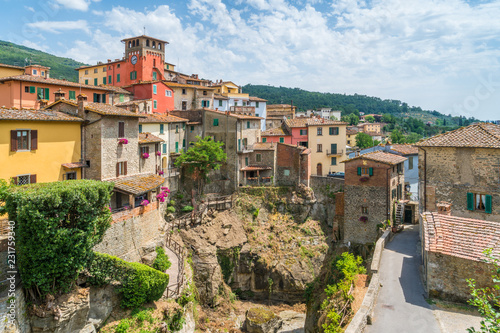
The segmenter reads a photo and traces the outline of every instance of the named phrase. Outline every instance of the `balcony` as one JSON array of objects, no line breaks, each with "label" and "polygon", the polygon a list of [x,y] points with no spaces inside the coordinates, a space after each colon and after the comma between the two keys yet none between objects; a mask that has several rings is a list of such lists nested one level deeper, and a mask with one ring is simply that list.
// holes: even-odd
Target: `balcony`
[{"label": "balcony", "polygon": [[339,149],[332,151],[327,149],[326,152],[327,156],[339,156],[344,154],[344,150],[343,149]]},{"label": "balcony", "polygon": [[243,145],[239,147],[238,148],[238,153],[250,153],[254,151],[253,146],[254,145]]},{"label": "balcony", "polygon": [[251,106],[232,106],[230,107],[230,111],[231,113],[240,114],[251,115],[255,115],[255,107]]},{"label": "balcony", "polygon": [[172,167],[168,167],[170,168],[164,168],[162,169],[163,173],[163,177],[174,177],[179,175],[180,173],[178,168]]}]

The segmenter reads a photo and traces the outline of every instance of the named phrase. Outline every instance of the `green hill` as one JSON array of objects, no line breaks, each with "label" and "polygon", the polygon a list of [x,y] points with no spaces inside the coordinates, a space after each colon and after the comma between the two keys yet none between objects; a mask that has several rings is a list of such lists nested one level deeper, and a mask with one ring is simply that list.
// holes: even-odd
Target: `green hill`
[{"label": "green hill", "polygon": [[390,114],[397,117],[404,118],[413,117],[425,122],[430,121],[434,123],[444,121],[445,123],[459,125],[460,118],[442,114],[436,111],[423,110],[419,107],[411,106],[398,100],[383,100],[379,98],[356,94],[352,95],[329,93],[312,92],[296,88],[277,87],[262,85],[253,85],[249,84],[242,87],[243,92],[268,100],[268,104],[290,104],[292,100],[294,105],[299,110],[304,111],[310,109],[317,109],[323,107],[328,107],[334,109],[343,111],[343,115],[357,112],[358,111],[367,114]]},{"label": "green hill", "polygon": [[78,77],[75,68],[85,65],[87,65],[68,58],[58,57],[45,52],[8,42],[0,41],[0,63],[12,65],[23,66],[27,65],[31,59],[33,64],[37,64],[49,67],[51,68],[50,73],[50,77],[58,79],[65,79],[76,82]]}]

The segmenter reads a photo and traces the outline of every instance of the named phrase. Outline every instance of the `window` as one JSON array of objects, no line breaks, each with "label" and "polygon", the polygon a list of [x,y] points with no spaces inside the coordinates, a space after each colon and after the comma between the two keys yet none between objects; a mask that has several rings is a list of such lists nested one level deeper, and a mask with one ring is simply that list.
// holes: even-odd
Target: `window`
[{"label": "window", "polygon": [[471,192],[467,193],[467,209],[473,211],[483,211],[486,213],[491,214],[492,212],[492,197],[491,195],[476,193],[469,193]]},{"label": "window", "polygon": [[37,130],[32,130],[26,129],[24,130],[11,130],[11,152],[20,151],[36,150],[38,142],[37,137]]},{"label": "window", "polygon": [[318,127],[317,130],[317,136],[322,136],[322,127]]},{"label": "window", "polygon": [[402,164],[400,163],[398,164],[397,165],[397,171],[398,173],[402,173],[403,167],[402,169]]},{"label": "window", "polygon": [[357,170],[357,174],[360,176],[373,176],[373,168],[371,167],[358,167]]},{"label": "window", "polygon": [[338,135],[339,133],[339,128],[337,127],[330,127],[329,130],[329,134],[332,135]]},{"label": "window", "polygon": [[247,129],[251,128],[250,127],[250,121],[247,121],[246,126]]},{"label": "window", "polygon": [[337,157],[331,157],[331,164],[332,166],[337,165]]},{"label": "window", "polygon": [[125,135],[125,123],[123,122],[118,122],[118,138],[123,138]]},{"label": "window", "polygon": [[179,151],[179,142],[175,142],[175,152],[178,153]]},{"label": "window", "polygon": [[392,192],[392,197],[391,198],[393,199],[397,197],[397,194],[396,189],[393,189]]},{"label": "window", "polygon": [[157,80],[157,73],[155,72],[153,72],[153,80]]},{"label": "window", "polygon": [[94,70],[94,73],[98,73],[98,69],[96,67]]},{"label": "window", "polygon": [[130,74],[130,80],[136,80],[137,78],[137,71],[131,71]]},{"label": "window", "polygon": [[37,87],[37,100],[41,100],[44,99],[48,100],[50,97],[50,95],[49,88],[43,88]]},{"label": "window", "polygon": [[329,153],[333,154],[337,154],[337,144],[331,144],[331,152]]},{"label": "window", "polygon": [[117,68],[120,68],[120,64],[117,64]]},{"label": "window", "polygon": [[245,166],[248,166],[249,165],[249,161],[248,157],[245,157]]},{"label": "window", "polygon": [[317,152],[322,152],[322,144],[317,144]]},{"label": "window", "polygon": [[64,175],[63,179],[66,180],[76,180],[77,178],[77,173],[73,171],[74,172],[68,172]]},{"label": "window", "polygon": [[413,169],[413,156],[409,156],[408,159],[408,165],[409,165],[408,169],[411,170]]},{"label": "window", "polygon": [[280,143],[284,143],[284,138],[282,137],[280,137],[279,140]]},{"label": "window", "polygon": [[108,77],[108,84],[110,84],[111,86],[112,82],[112,77],[110,74]]},{"label": "window", "polygon": [[107,70],[106,66],[105,68],[104,66],[102,69],[102,72],[106,72]]},{"label": "window", "polygon": [[258,117],[261,115],[257,114],[254,116]]},{"label": "window", "polygon": [[43,71],[41,71],[41,76],[45,76],[45,72]]},{"label": "window", "polygon": [[143,125],[139,124],[139,133],[142,133],[142,126]]},{"label": "window", "polygon": [[179,133],[179,125],[177,125],[176,124],[175,133]]},{"label": "window", "polygon": [[262,142],[265,143],[267,142],[267,138],[263,137],[265,138],[262,138]]},{"label": "window", "polygon": [[364,214],[368,214],[368,207],[364,206],[362,206],[361,209],[361,213]]},{"label": "window", "polygon": [[89,80],[87,79],[85,79],[85,85],[88,85],[89,84]]},{"label": "window", "polygon": [[71,91],[70,89],[69,94],[69,99],[71,100],[75,100],[76,98],[76,93],[75,91]]},{"label": "window", "polygon": [[183,141],[182,147],[184,150],[186,146],[186,142],[184,138]]},{"label": "window", "polygon": [[12,177],[14,178],[14,183],[21,186],[22,185],[32,184],[36,183],[36,175],[34,174],[31,174],[27,175],[20,175],[16,177]]},{"label": "window", "polygon": [[37,75],[37,70],[35,69],[32,70],[33,75]]},{"label": "window", "polygon": [[304,136],[302,135],[307,135],[307,130],[302,130],[301,128],[300,133],[300,135]]},{"label": "window", "polygon": [[116,82],[120,82],[120,74],[118,74],[117,73]]},{"label": "window", "polygon": [[124,94],[120,94],[119,96],[119,100],[120,102],[124,102]]},{"label": "window", "polygon": [[222,107],[223,105],[223,101],[221,100],[219,100],[219,107]]},{"label": "window", "polygon": [[213,121],[213,126],[219,126],[219,119],[215,118]]},{"label": "window", "polygon": [[88,75],[89,74],[89,70],[85,70],[85,75]]},{"label": "window", "polygon": [[190,126],[190,131],[193,132],[194,130],[194,126]]},{"label": "window", "polygon": [[97,86],[98,84],[98,79],[96,78],[94,78],[94,86]]},{"label": "window", "polygon": [[167,154],[167,144],[163,144],[162,146],[163,150],[162,154],[163,152],[163,154]]},{"label": "window", "polygon": [[256,104],[256,108],[259,108],[259,102],[257,100]]},{"label": "window", "polygon": [[155,99],[153,102],[153,108],[156,109],[157,109],[157,102]]},{"label": "window", "polygon": [[256,162],[261,162],[262,160],[262,155],[260,154],[256,154]]},{"label": "window", "polygon": [[164,124],[160,124],[160,134],[164,134]]},{"label": "window", "polygon": [[145,154],[149,154],[149,146],[144,146],[146,147],[141,147],[140,150],[141,155]]},{"label": "window", "polygon": [[289,169],[285,169],[284,172],[284,176],[289,176],[290,174],[290,170]]},{"label": "window", "polygon": [[182,90],[182,94],[185,95],[186,94],[186,90],[184,87]]},{"label": "window", "polygon": [[172,92],[169,90],[165,90],[165,96],[170,97],[172,96]]},{"label": "window", "polygon": [[204,97],[205,96],[207,95],[207,91],[205,89],[203,92]]},{"label": "window", "polygon": [[25,93],[29,93],[29,86],[25,86]]}]

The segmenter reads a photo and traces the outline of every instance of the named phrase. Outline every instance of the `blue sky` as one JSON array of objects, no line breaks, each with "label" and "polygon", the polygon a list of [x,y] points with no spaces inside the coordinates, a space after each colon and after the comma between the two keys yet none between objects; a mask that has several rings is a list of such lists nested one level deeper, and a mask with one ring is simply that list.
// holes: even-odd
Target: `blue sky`
[{"label": "blue sky", "polygon": [[144,25],[148,34],[171,42],[166,49],[166,61],[176,64],[181,72],[199,74],[202,78],[231,80],[240,85],[249,83],[293,87],[314,91],[369,95],[387,99],[396,99],[427,109],[434,109],[447,114],[471,116],[481,119],[500,119],[500,1],[426,0],[387,0],[369,1],[347,0],[192,0],[179,1],[32,0],[0,0],[2,26],[0,39],[24,45],[91,64],[123,56],[122,38],[143,34]]}]

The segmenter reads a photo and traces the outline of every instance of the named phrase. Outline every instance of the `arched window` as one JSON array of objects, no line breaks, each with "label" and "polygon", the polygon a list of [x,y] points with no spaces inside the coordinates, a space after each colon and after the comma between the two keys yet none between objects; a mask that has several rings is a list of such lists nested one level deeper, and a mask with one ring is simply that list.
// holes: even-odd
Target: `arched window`
[{"label": "arched window", "polygon": [[323,164],[319,163],[317,165],[317,174],[318,176],[322,176],[322,165]]},{"label": "arched window", "polygon": [[158,44],[158,49],[161,50],[161,43]]},{"label": "arched window", "polygon": [[146,46],[149,47],[150,45],[149,39],[147,39],[146,42]]},{"label": "arched window", "polygon": [[128,46],[130,49],[132,45],[131,41],[130,40]]},{"label": "arched window", "polygon": [[137,39],[136,42],[136,46],[137,46],[141,45],[139,43],[139,39]]},{"label": "arched window", "polygon": [[152,47],[155,48],[156,48],[156,43],[154,40],[152,43]]},{"label": "arched window", "polygon": [[135,47],[135,41],[132,41],[132,47]]}]

